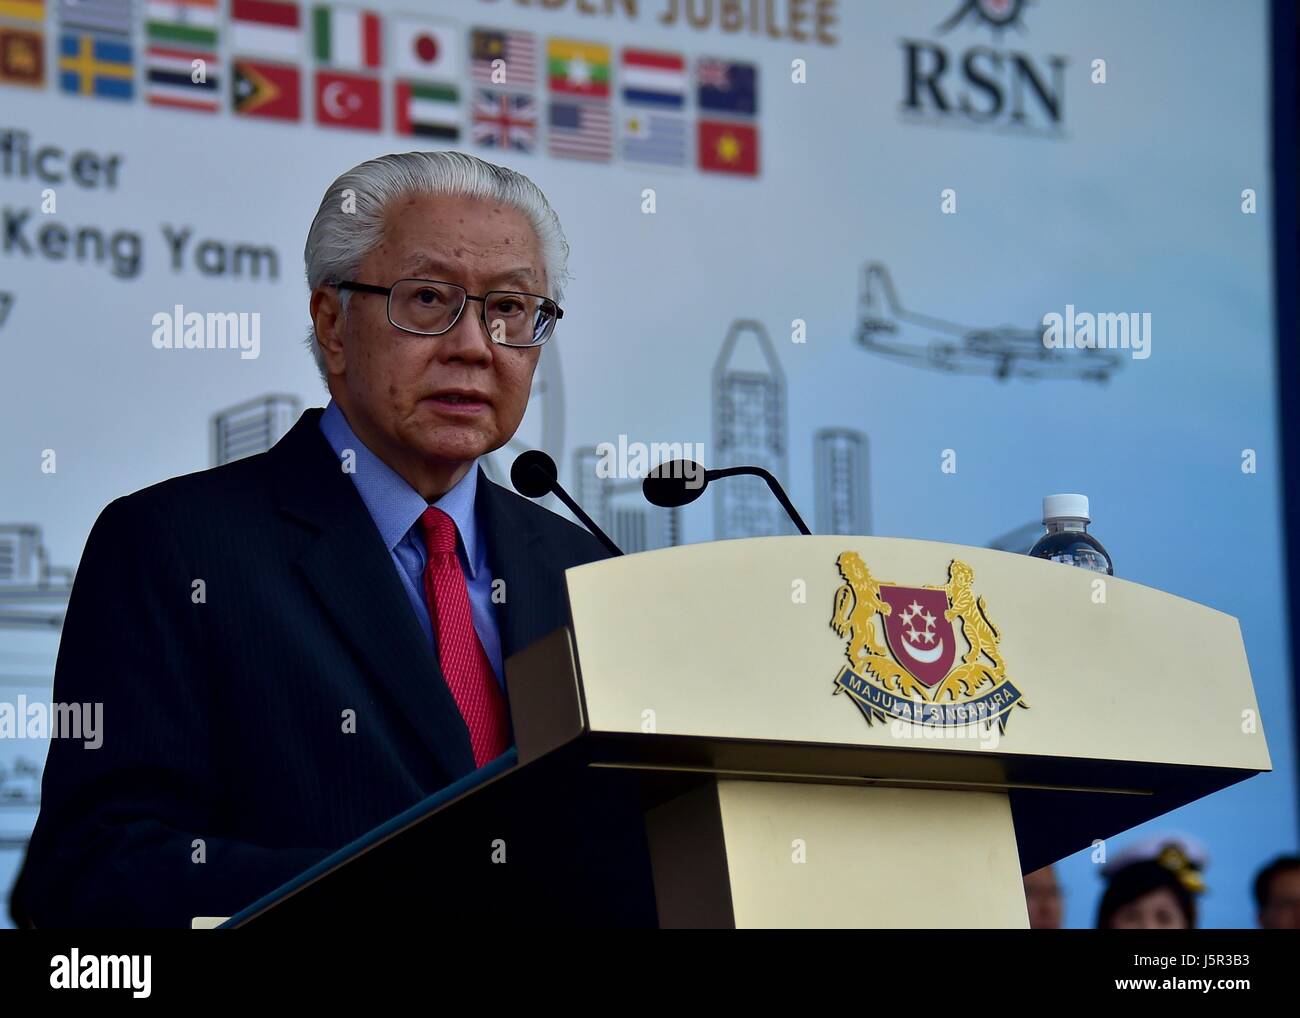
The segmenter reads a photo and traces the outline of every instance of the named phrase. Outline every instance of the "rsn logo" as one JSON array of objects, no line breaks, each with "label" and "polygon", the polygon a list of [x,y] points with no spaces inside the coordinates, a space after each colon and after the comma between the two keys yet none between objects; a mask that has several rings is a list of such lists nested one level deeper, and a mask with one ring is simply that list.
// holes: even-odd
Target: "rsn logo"
[{"label": "rsn logo", "polygon": [[960,0],[960,5],[935,31],[942,36],[960,27],[989,28],[997,45],[973,44],[962,50],[933,40],[901,39],[904,63],[904,95],[900,113],[905,121],[942,125],[989,127],[1009,131],[1060,136],[1063,127],[1065,70],[1068,60],[1064,55],[1037,56],[1000,46],[1003,33],[1011,28],[1024,33],[1023,14],[1031,0]]},{"label": "rsn logo", "polygon": [[50,986],[54,989],[130,989],[134,998],[148,998],[151,992],[151,955],[83,955],[74,947],[68,955],[55,955],[51,960]]}]

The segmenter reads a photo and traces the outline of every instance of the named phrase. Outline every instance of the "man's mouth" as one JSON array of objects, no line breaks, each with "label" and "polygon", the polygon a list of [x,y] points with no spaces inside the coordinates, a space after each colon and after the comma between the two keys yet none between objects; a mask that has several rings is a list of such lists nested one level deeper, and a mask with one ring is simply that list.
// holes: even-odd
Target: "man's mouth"
[{"label": "man's mouth", "polygon": [[448,390],[429,395],[426,399],[438,406],[441,411],[462,414],[478,413],[486,410],[490,405],[488,400],[483,394],[471,391],[453,390]]}]

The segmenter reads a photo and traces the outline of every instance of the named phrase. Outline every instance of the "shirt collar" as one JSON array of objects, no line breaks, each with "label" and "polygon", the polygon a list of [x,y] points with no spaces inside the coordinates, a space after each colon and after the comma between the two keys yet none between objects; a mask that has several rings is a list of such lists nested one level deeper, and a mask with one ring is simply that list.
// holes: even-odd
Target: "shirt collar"
[{"label": "shirt collar", "polygon": [[[338,405],[331,400],[320,419],[320,428],[336,455],[342,458],[347,449],[354,453],[354,471],[351,478],[390,553],[420,521],[429,504],[409,483],[374,453],[356,436]],[[432,505],[447,513],[455,523],[472,579],[476,575],[478,562],[477,533],[475,513],[478,468],[475,462],[462,479]]]}]

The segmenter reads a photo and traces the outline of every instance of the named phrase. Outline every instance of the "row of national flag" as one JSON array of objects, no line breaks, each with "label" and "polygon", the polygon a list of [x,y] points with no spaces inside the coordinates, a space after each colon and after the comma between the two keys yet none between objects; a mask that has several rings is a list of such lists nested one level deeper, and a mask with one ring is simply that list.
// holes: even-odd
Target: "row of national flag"
[{"label": "row of national flag", "polygon": [[[234,115],[282,121],[304,121],[304,77],[315,124],[373,132],[383,131],[388,106],[391,128],[399,134],[455,144],[465,138],[482,147],[598,162],[626,162],[754,176],[759,172],[757,67],[750,63],[634,48],[615,49],[591,40],[539,37],[524,31],[472,27],[467,40],[460,26],[421,14],[383,14],[351,6],[263,0],[0,0],[0,85],[43,87],[50,81],[67,94],[119,100],[134,100],[139,89],[148,105],[216,114],[227,96]],[[43,27],[51,10],[56,21],[51,69]]]}]

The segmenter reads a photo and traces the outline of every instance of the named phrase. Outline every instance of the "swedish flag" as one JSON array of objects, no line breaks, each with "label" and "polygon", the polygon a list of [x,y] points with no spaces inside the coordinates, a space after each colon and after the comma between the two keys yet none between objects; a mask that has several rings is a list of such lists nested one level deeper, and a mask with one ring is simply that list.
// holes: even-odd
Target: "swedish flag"
[{"label": "swedish flag", "polygon": [[66,33],[61,34],[59,66],[61,87],[64,92],[126,100],[132,99],[134,87],[134,74],[132,48],[129,40],[124,37],[107,37],[84,33]]}]

